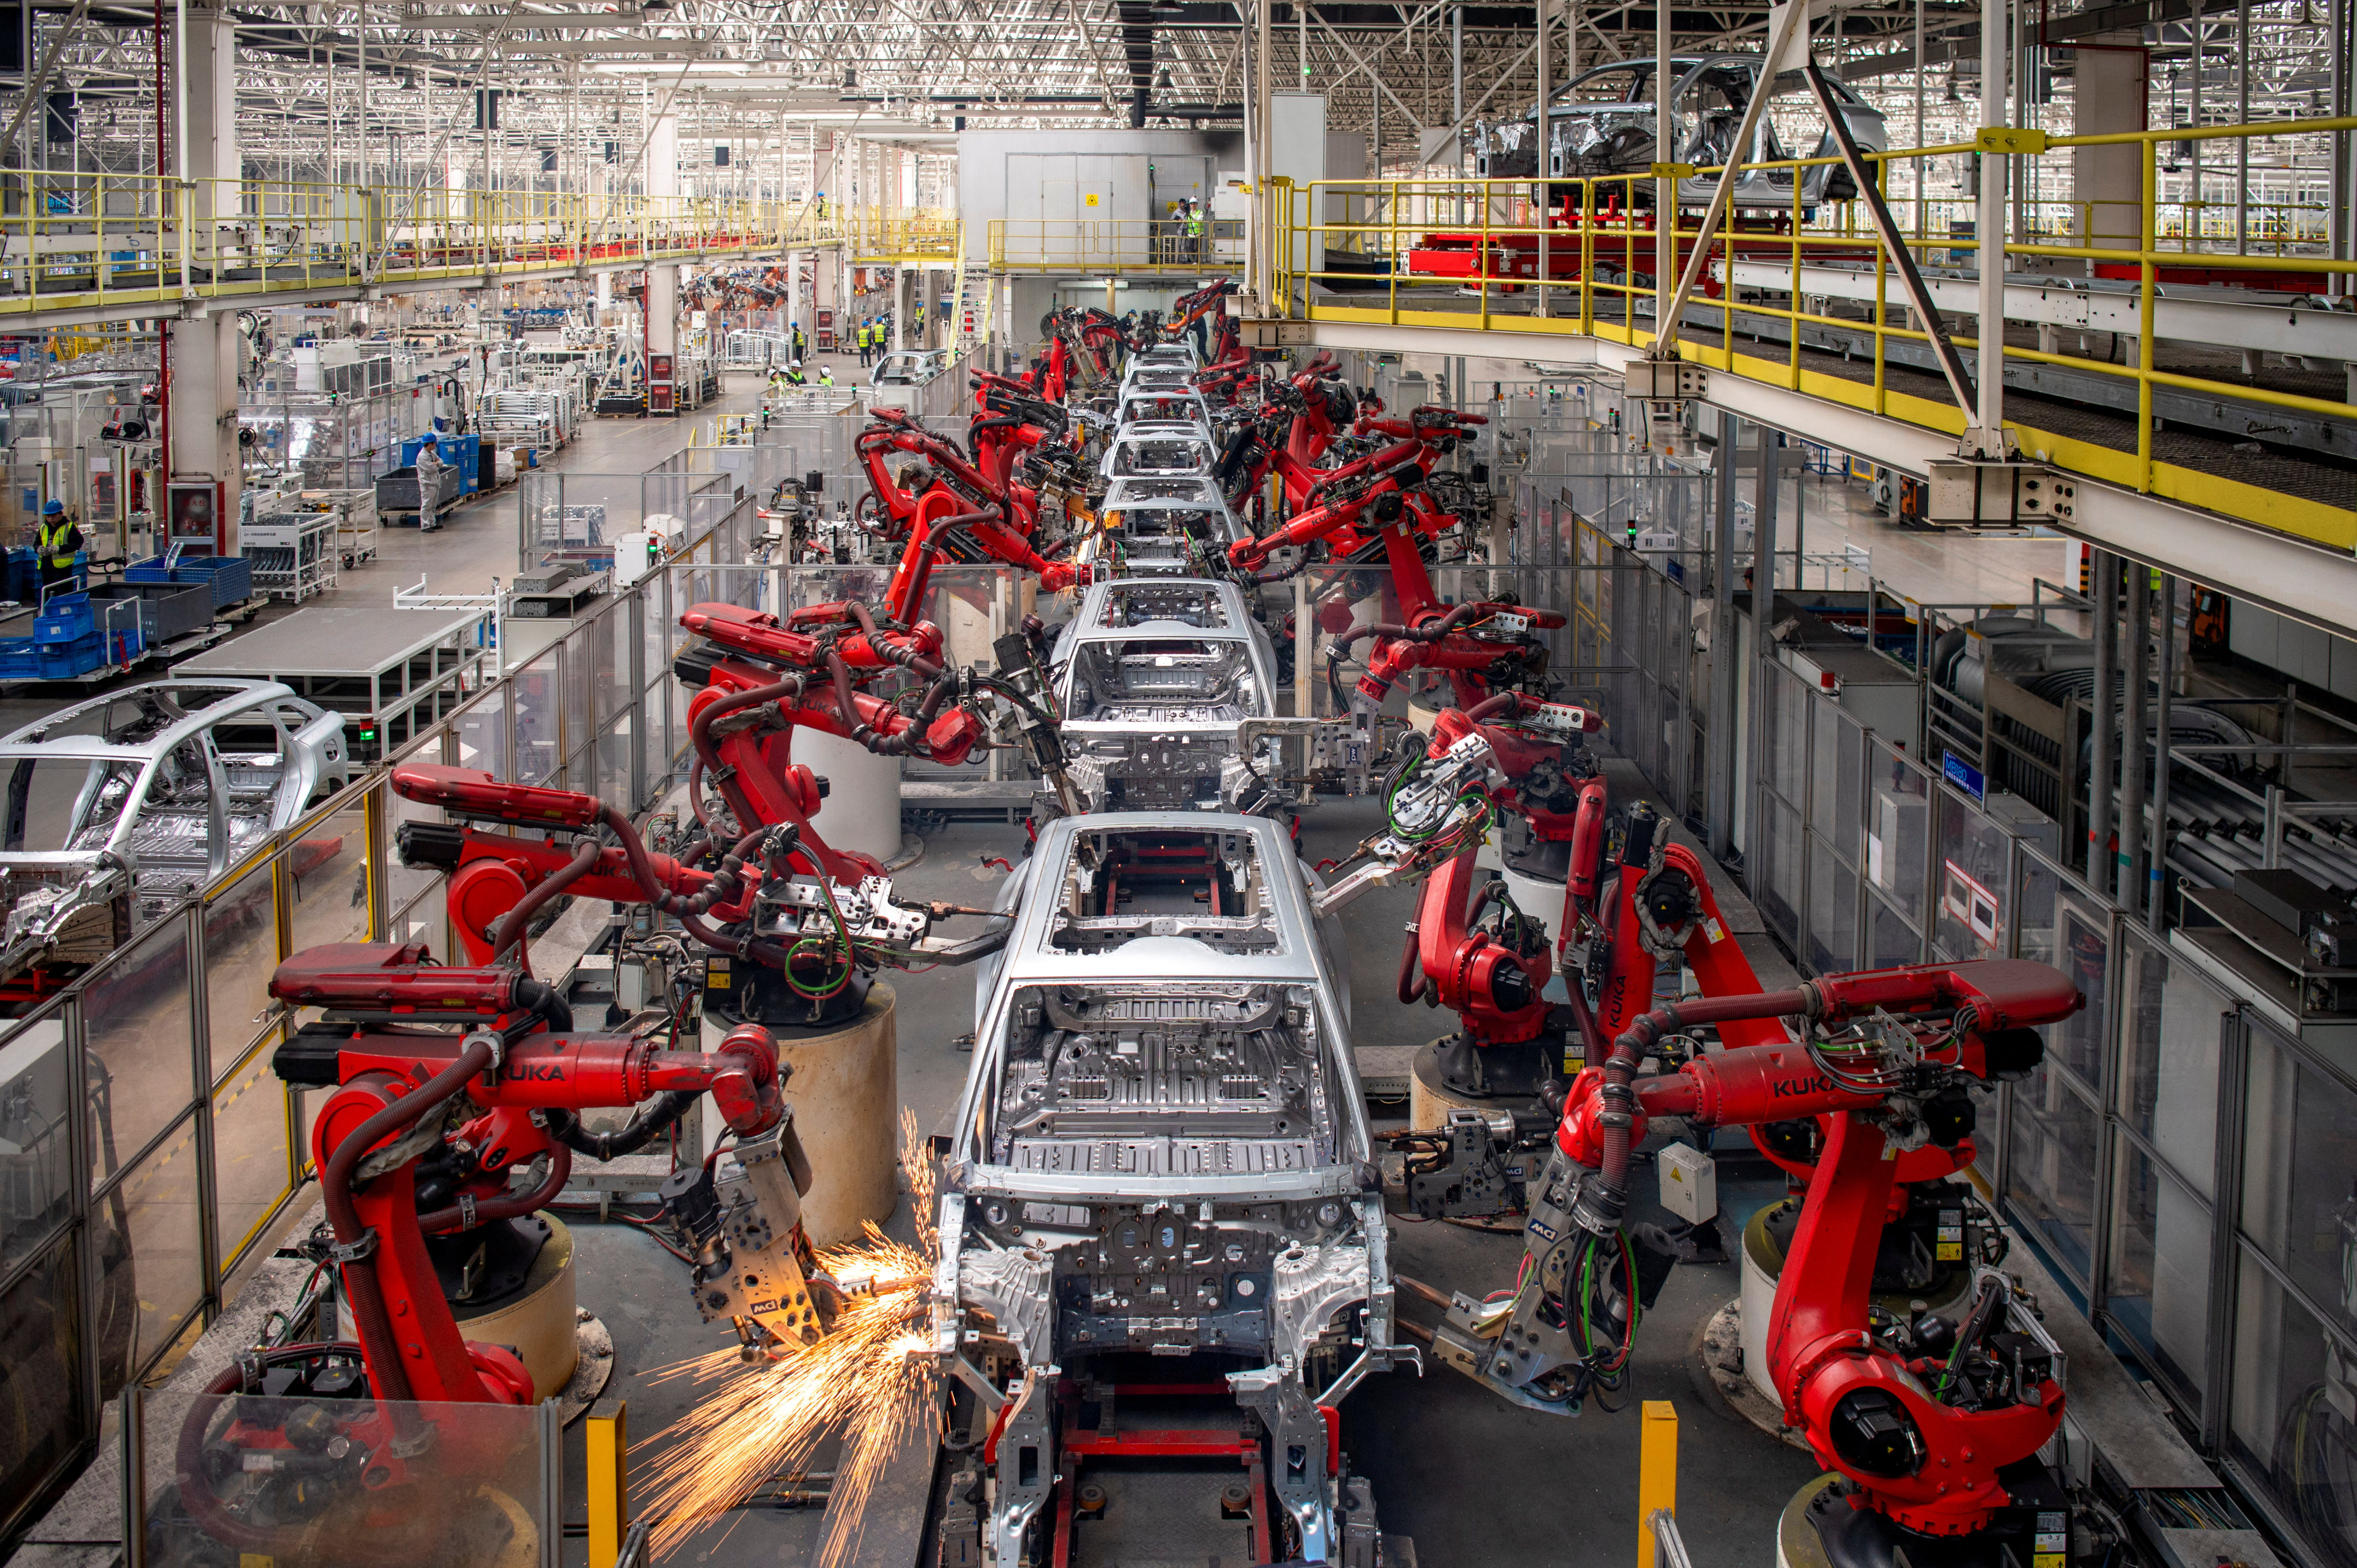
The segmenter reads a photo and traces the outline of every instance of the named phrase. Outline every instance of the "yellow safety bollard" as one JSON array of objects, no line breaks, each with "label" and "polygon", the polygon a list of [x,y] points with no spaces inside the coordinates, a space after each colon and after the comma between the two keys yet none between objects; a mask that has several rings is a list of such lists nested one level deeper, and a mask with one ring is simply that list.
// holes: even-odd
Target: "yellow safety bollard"
[{"label": "yellow safety bollard", "polygon": [[1667,1511],[1674,1518],[1676,1503],[1678,1421],[1674,1404],[1667,1401],[1642,1402],[1641,1432],[1640,1487],[1638,1505],[1639,1536],[1637,1568],[1656,1568],[1656,1542],[1651,1521],[1657,1512]]},{"label": "yellow safety bollard", "polygon": [[591,1568],[611,1568],[619,1555],[630,1521],[627,1491],[628,1444],[626,1423],[627,1401],[608,1400],[598,1402],[586,1422],[587,1516],[587,1562]]}]

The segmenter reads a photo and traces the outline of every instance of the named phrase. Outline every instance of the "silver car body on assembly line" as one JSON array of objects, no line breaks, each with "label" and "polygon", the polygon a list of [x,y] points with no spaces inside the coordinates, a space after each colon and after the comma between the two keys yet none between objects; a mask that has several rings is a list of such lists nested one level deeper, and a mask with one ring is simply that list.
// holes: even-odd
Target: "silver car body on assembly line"
[{"label": "silver car body on assembly line", "polygon": [[1092,585],[1060,634],[1049,658],[1071,779],[1088,811],[1156,810],[1217,811],[1240,809],[1256,767],[1265,779],[1278,768],[1273,741],[1255,742],[1259,756],[1248,758],[1238,745],[1244,722],[1272,716],[1276,682],[1275,650],[1236,585],[1220,580],[1180,577],[1132,577]]},{"label": "silver car body on assembly line", "polygon": [[1334,1525],[1340,1478],[1328,1474],[1324,1412],[1368,1372],[1419,1359],[1396,1345],[1383,1201],[1349,1036],[1348,986],[1336,929],[1312,918],[1313,875],[1276,824],[1262,819],[1182,812],[1121,812],[1053,821],[1001,894],[1017,917],[1007,943],[978,972],[975,1059],[955,1119],[940,1208],[932,1353],[1001,1411],[985,1546],[992,1568],[1015,1568],[1057,1474],[1056,1382],[1120,1352],[1192,1359],[1260,1417],[1275,1448],[1269,1477],[1308,1562],[1343,1561]]},{"label": "silver car body on assembly line", "polygon": [[1122,392],[1116,403],[1114,422],[1117,431],[1139,423],[1179,421],[1198,424],[1208,432],[1213,425],[1213,413],[1206,397],[1187,379],[1173,384],[1157,384],[1161,378],[1150,378],[1146,382]]},{"label": "silver car body on assembly line", "polygon": [[1135,478],[1191,478],[1211,476],[1218,461],[1218,442],[1205,427],[1189,420],[1136,422],[1121,429],[1108,443],[1100,465],[1100,475],[1107,480]]},{"label": "silver car body on assembly line", "polygon": [[1106,531],[1091,538],[1074,558],[1100,559],[1117,547],[1125,575],[1198,576],[1213,564],[1224,564],[1234,542],[1252,536],[1251,530],[1228,504],[1216,480],[1209,477],[1124,478],[1110,481],[1098,510]]},{"label": "silver car body on assembly line", "polygon": [[319,708],[278,682],[221,679],[151,682],[77,703],[0,739],[0,783],[5,789],[5,824],[0,826],[0,896],[8,907],[0,939],[0,977],[48,960],[92,961],[240,861],[296,819],[314,799],[348,782],[351,766],[343,715]]}]

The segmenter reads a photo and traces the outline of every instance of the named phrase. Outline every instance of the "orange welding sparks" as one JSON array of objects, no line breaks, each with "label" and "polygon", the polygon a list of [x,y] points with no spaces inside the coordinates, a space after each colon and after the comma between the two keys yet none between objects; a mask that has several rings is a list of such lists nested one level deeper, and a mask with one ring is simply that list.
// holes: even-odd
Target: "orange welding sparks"
[{"label": "orange welding sparks", "polygon": [[917,1352],[930,1346],[928,1292],[938,1251],[931,1169],[910,1113],[903,1110],[901,1155],[919,1240],[914,1247],[890,1240],[870,1223],[861,1242],[818,1251],[821,1270],[838,1281],[873,1280],[872,1290],[848,1298],[826,1337],[779,1359],[747,1365],[731,1347],[666,1369],[662,1378],[684,1376],[704,1386],[695,1406],[670,1429],[673,1441],[651,1467],[652,1552],[661,1557],[779,1477],[804,1472],[822,1441],[840,1431],[844,1444],[834,1471],[829,1529],[816,1559],[819,1568],[848,1560],[858,1542],[866,1497],[903,1444],[936,1419],[935,1371]]}]

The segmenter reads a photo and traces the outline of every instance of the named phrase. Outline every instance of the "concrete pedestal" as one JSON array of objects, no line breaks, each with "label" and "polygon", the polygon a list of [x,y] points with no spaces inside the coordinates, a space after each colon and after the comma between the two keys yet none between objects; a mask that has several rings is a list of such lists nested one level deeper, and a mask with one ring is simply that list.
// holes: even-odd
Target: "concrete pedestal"
[{"label": "concrete pedestal", "polygon": [[[863,1222],[886,1223],[897,1208],[899,1139],[895,993],[888,983],[874,983],[859,1017],[832,1032],[778,1037],[781,1064],[791,1069],[784,1090],[813,1169],[813,1186],[802,1197],[804,1228],[814,1247],[839,1245],[860,1239]],[[715,1048],[732,1025],[708,1015],[704,1026],[705,1049]]]},{"label": "concrete pedestal", "polygon": [[[1769,1368],[1767,1333],[1784,1254],[1767,1227],[1770,1215],[1780,1205],[1763,1207],[1745,1228],[1741,1247],[1739,1305],[1744,1372],[1751,1385],[1772,1402],[1781,1403]],[[1971,1288],[1969,1269],[1957,1268],[1954,1283],[1946,1291],[1916,1295],[1900,1293],[1877,1294],[1874,1304],[1894,1313],[1915,1316],[1929,1309],[1956,1320],[1966,1308]]]},{"label": "concrete pedestal", "polygon": [[[532,1265],[521,1292],[490,1306],[451,1303],[460,1333],[468,1342],[513,1348],[533,1377],[536,1402],[562,1395],[573,1380],[580,1356],[574,1243],[567,1225],[544,1210],[535,1217],[550,1226],[550,1234]],[[347,1341],[358,1339],[357,1327],[339,1301],[339,1336]]]},{"label": "concrete pedestal", "polygon": [[1461,1109],[1489,1112],[1531,1109],[1539,1102],[1531,1095],[1468,1096],[1448,1089],[1442,1082],[1438,1063],[1438,1048],[1448,1036],[1421,1047],[1414,1056],[1409,1075],[1409,1126],[1416,1131],[1442,1127],[1449,1112]]},{"label": "concrete pedestal", "polygon": [[899,758],[877,756],[857,743],[803,725],[793,733],[792,759],[828,780],[829,793],[813,820],[820,835],[832,848],[862,852],[883,863],[891,860],[901,845],[901,775]]}]

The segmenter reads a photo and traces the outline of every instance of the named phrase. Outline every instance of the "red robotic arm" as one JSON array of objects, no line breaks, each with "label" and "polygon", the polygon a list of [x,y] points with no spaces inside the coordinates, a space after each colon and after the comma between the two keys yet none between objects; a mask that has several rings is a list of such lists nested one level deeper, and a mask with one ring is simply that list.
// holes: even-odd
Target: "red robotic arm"
[{"label": "red robotic arm", "polygon": [[[630,1119],[643,1144],[708,1091],[739,1140],[740,1181],[726,1236],[681,1222],[700,1251],[688,1283],[710,1322],[728,1318],[755,1351],[807,1344],[828,1327],[837,1293],[813,1268],[799,1210],[810,1173],[780,1093],[785,1074],[767,1030],[740,1026],[713,1052],[664,1050],[641,1038],[572,1035],[569,1015],[550,988],[508,969],[449,969],[430,964],[423,944],[369,943],[313,948],[281,964],[271,992],[288,1005],[328,1009],[277,1049],[273,1066],[286,1082],[329,1092],[311,1133],[332,1240],[326,1251],[358,1331],[368,1399],[346,1386],[355,1346],[314,1342],[243,1354],[204,1389],[181,1426],[178,1453],[181,1524],[236,1553],[290,1559],[317,1554],[323,1520],[339,1528],[337,1560],[376,1568],[442,1558],[444,1543],[466,1546],[462,1489],[511,1457],[500,1423],[457,1417],[437,1406],[533,1403],[535,1378],[512,1348],[464,1337],[438,1273],[533,1245],[523,1220],[565,1187],[573,1150],[604,1154],[624,1135],[584,1133],[576,1112],[645,1104]],[[705,1168],[694,1165],[663,1185],[665,1203],[676,1218],[712,1194]],[[514,1192],[512,1172],[544,1172]],[[735,1287],[760,1281],[758,1304]]]},{"label": "red robotic arm", "polygon": [[1225,300],[1236,286],[1233,279],[1222,279],[1173,300],[1168,317],[1162,325],[1161,337],[1174,340],[1183,336],[1199,321],[1222,310]]},{"label": "red robotic arm", "polygon": [[[313,1125],[313,1147],[344,1280],[376,1397],[402,1401],[514,1403],[529,1402],[533,1382],[511,1351],[466,1342],[439,1286],[425,1237],[529,1211],[554,1197],[570,1169],[571,1112],[655,1101],[663,1126],[709,1091],[731,1128],[748,1139],[778,1129],[785,1115],[775,1042],[759,1026],[739,1026],[713,1052],[662,1050],[640,1038],[571,1035],[569,1015],[550,988],[508,969],[454,969],[430,964],[425,944],[357,943],[312,948],[279,966],[271,994],[292,1006],[328,1008],[328,1020],[302,1028],[274,1058],[274,1069],[291,1084],[336,1089]],[[550,1176],[522,1198],[509,1194],[509,1173],[545,1156]],[[417,1196],[421,1165],[430,1164],[439,1197],[455,1199],[421,1217]],[[463,1094],[468,1110],[454,1127],[427,1117]],[[447,1128],[440,1136],[411,1135],[436,1124]],[[363,1179],[361,1161],[377,1155]]]},{"label": "red robotic arm", "polygon": [[[1530,1041],[1542,1033],[1553,1010],[1541,994],[1555,971],[1540,929],[1512,914],[1511,899],[1500,899],[1501,918],[1491,928],[1479,924],[1491,886],[1475,865],[1475,845],[1469,845],[1425,882],[1410,939],[1415,953],[1414,964],[1403,954],[1401,1001],[1423,999],[1458,1014],[1465,1046],[1479,1047]],[[1486,790],[1492,806],[1551,824],[1554,817],[1523,799],[1526,783],[1560,756],[1563,738],[1602,729],[1602,718],[1588,709],[1503,693],[1471,710],[1446,709],[1435,724],[1431,746],[1437,756],[1481,755],[1495,781]],[[1579,810],[1589,816],[1590,853],[1600,854],[1603,781],[1590,779],[1582,789]],[[1585,1014],[1584,997],[1574,998],[1574,1015]],[[1482,888],[1469,910],[1469,896]],[[1577,815],[1564,824],[1577,830]]]},{"label": "red robotic arm", "polygon": [[1230,557],[1233,565],[1257,571],[1277,549],[1310,545],[1364,518],[1382,529],[1398,521],[1406,510],[1404,493],[1422,483],[1423,470],[1411,453],[1389,468],[1376,468],[1372,465],[1355,471],[1347,481],[1327,483],[1323,503],[1300,512],[1275,531],[1253,539],[1239,540],[1231,547]]},{"label": "red robotic arm", "polygon": [[905,618],[921,609],[925,589],[937,558],[957,540],[968,541],[974,548],[963,558],[995,560],[1034,573],[1048,592],[1060,592],[1089,581],[1088,567],[1042,557],[1025,533],[1003,524],[1001,509],[995,504],[975,511],[954,511],[947,502],[929,510],[921,507],[913,518],[901,557],[887,592],[887,603],[896,617]]},{"label": "red robotic arm", "polygon": [[[1835,1128],[1784,1264],[1768,1337],[1772,1372],[1790,1422],[1802,1429],[1819,1460],[1855,1482],[1854,1506],[1924,1534],[1953,1537],[1983,1528],[2008,1498],[1998,1472],[2040,1450],[2061,1422],[2062,1391],[2034,1357],[2012,1356],[1988,1339],[2004,1291],[1994,1276],[1943,1364],[1908,1351],[1871,1330],[1868,1291],[1900,1149],[1961,1140],[1974,1122],[1970,1087],[2030,1071],[2043,1053],[2035,1027],[2068,1016],[2083,1000],[2066,976],[2026,961],[1992,961],[1823,977],[1789,992],[1663,1005],[1636,1018],[1614,1042],[1609,1058],[1574,1083],[1545,1173],[1534,1184],[1522,1280],[1507,1312],[1489,1315],[1460,1295],[1439,1336],[1443,1356],[1512,1400],[1536,1409],[1575,1413],[1587,1389],[1619,1380],[1640,1306],[1660,1282],[1622,1234],[1632,1152],[1652,1116],[1675,1114],[1706,1128],[1827,1115]],[[1687,1027],[1787,1017],[1805,1023],[1809,1039],[1698,1056],[1663,1077],[1638,1079],[1640,1060]]]}]

